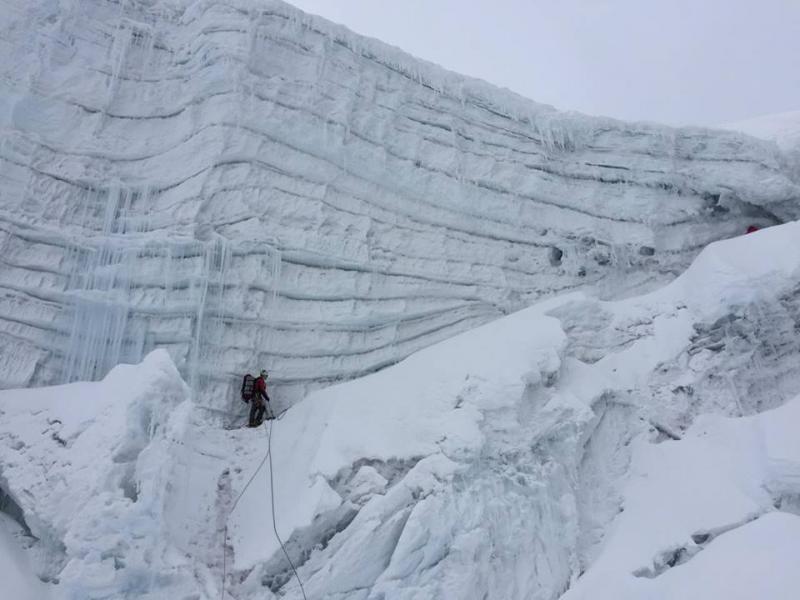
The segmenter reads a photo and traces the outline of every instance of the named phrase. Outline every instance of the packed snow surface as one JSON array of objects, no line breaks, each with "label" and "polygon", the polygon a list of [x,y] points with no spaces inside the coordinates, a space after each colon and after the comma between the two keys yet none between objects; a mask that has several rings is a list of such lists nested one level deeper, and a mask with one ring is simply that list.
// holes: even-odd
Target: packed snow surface
[{"label": "packed snow surface", "polygon": [[[800,547],[800,493],[800,440],[795,430],[800,417],[800,396],[782,407],[753,417],[737,418],[700,417],[681,441],[668,441],[655,446],[639,440],[623,497],[622,509],[606,539],[601,556],[562,600],[649,598],[796,599],[800,576],[795,563]],[[785,504],[788,512],[771,512]]]},{"label": "packed snow surface", "polygon": [[[167,444],[166,435],[175,436],[185,420],[177,406],[188,399],[188,391],[166,351],[155,351],[140,366],[119,365],[102,381],[6,392],[0,398],[0,437],[3,443],[0,477],[13,504],[21,509],[21,523],[36,541],[30,551],[40,556],[38,577],[47,582],[58,582],[58,594],[71,599],[138,597],[137,592],[155,581],[154,563],[168,571],[171,562],[160,554],[169,529],[164,500],[179,464],[180,453]],[[162,597],[174,597],[163,581]]]},{"label": "packed snow surface", "polygon": [[228,410],[237,374],[267,366],[285,406],[318,387],[373,372],[428,346],[552,295],[590,285],[603,297],[624,297],[673,279],[711,241],[800,217],[798,182],[776,145],[734,132],[628,123],[562,112],[440,68],[274,0],[73,0],[17,2],[0,2],[0,388],[23,387],[102,378],[117,362],[137,362],[154,348],[165,348],[205,407]]},{"label": "packed snow surface", "polygon": [[31,567],[29,558],[19,544],[17,539],[25,537],[21,527],[5,514],[0,513],[0,581],[2,581],[3,597],[15,600],[45,600],[48,596],[46,588],[36,577]]},{"label": "packed snow surface", "polygon": [[151,353],[141,365],[116,367],[101,382],[0,392],[0,470],[4,498],[25,534],[24,551],[54,598],[78,600],[121,598],[302,598],[302,594],[272,528],[274,523],[310,599],[345,600],[465,598],[510,599],[795,598],[798,581],[795,559],[800,548],[800,442],[795,429],[800,415],[800,339],[800,223],[791,223],[708,246],[683,276],[658,291],[620,301],[600,301],[579,292],[553,298],[430,347],[378,373],[314,392],[261,429],[239,428],[245,407],[229,417],[194,402],[166,351]]}]

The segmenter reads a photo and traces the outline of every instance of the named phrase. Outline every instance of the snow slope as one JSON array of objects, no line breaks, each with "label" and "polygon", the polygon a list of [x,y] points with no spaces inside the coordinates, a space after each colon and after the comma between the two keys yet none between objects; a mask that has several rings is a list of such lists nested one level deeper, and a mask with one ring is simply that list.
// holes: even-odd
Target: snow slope
[{"label": "snow slope", "polygon": [[725,129],[742,132],[755,137],[776,142],[784,151],[791,151],[797,149],[800,145],[800,111],[788,111],[788,112],[766,115],[723,125]]},{"label": "snow slope", "polygon": [[[172,556],[162,557],[160,552],[170,539],[164,499],[180,455],[168,442],[181,436],[178,423],[185,421],[178,406],[188,399],[188,390],[165,351],[155,351],[140,366],[118,366],[100,383],[78,383],[55,387],[5,392],[0,398],[0,439],[3,445],[0,478],[13,503],[23,512],[22,524],[36,540],[32,552],[39,555],[37,575],[45,582],[58,583],[58,596],[71,599],[137,597],[155,584],[154,563],[166,570],[178,571],[181,562]],[[181,591],[177,572],[169,581],[158,581],[159,597]]]},{"label": "snow slope", "polygon": [[12,519],[0,512],[0,579],[3,583],[3,595],[14,600],[43,600],[48,597],[46,589],[33,573],[28,556],[20,547],[18,539],[26,537],[24,532]]},{"label": "snow slope", "polygon": [[[616,518],[600,557],[563,600],[589,599],[662,598],[796,598],[800,577],[795,565],[800,542],[800,441],[795,431],[800,415],[800,396],[782,407],[756,416],[736,419],[713,417],[699,418],[681,441],[668,441],[656,446],[643,443],[632,452],[635,458],[623,497],[623,512]],[[788,512],[774,512],[776,507]]]},{"label": "snow slope", "polygon": [[270,479],[274,485],[275,524],[310,598],[349,600],[416,598],[556,599],[609,598],[675,598],[703,590],[703,598],[788,597],[796,587],[797,512],[800,495],[800,450],[795,433],[800,389],[798,324],[800,320],[800,223],[792,223],[708,246],[685,274],[661,290],[621,301],[601,301],[577,292],[551,299],[426,349],[376,374],[313,392],[264,430],[223,428],[228,420],[186,398],[188,391],[163,351],[150,356],[141,365],[115,368],[102,382],[0,393],[0,467],[5,491],[16,501],[42,555],[53,594],[69,598],[300,598],[300,591],[272,530]]},{"label": "snow slope", "polygon": [[788,112],[762,116],[738,122],[725,124],[721,128],[745,133],[754,137],[775,142],[786,155],[790,170],[794,172],[795,181],[800,179],[800,111],[790,111]]},{"label": "snow slope", "polygon": [[242,371],[268,365],[287,402],[325,384],[373,372],[427,346],[549,296],[590,284],[606,297],[619,297],[677,276],[706,243],[741,233],[750,223],[769,225],[798,217],[798,185],[775,146],[737,133],[627,123],[560,112],[481,82],[453,74],[274,0],[209,0],[2,2],[0,21],[0,386],[21,387],[100,378],[117,362],[137,362],[153,348],[166,348],[189,384],[208,407],[227,408]]}]

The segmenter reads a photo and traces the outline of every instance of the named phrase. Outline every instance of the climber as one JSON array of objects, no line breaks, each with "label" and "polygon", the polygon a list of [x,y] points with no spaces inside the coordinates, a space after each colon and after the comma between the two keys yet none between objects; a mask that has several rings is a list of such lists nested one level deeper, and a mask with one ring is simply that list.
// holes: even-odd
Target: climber
[{"label": "climber", "polygon": [[753,225],[749,225],[747,228],[746,233],[748,234],[753,233],[759,231],[760,228],[757,226]]},{"label": "climber", "polygon": [[267,419],[273,419],[274,415],[269,405],[269,397],[267,393],[266,381],[268,374],[266,370],[262,369],[258,377],[256,378],[249,374],[245,375],[242,382],[241,395],[243,401],[251,404],[250,409],[248,427],[259,427],[263,421],[266,411]]}]

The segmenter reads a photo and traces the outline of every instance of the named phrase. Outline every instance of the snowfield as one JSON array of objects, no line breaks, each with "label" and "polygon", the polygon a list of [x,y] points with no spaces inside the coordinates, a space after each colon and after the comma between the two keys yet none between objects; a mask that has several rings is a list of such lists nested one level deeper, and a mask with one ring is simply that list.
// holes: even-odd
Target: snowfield
[{"label": "snowfield", "polygon": [[426,349],[378,373],[311,393],[270,425],[256,430],[239,427],[245,408],[229,415],[195,404],[166,352],[152,353],[141,365],[116,367],[102,382],[0,392],[0,470],[6,503],[27,534],[14,560],[27,557],[53,598],[225,598],[237,600],[303,596],[272,529],[270,475],[274,485],[275,524],[310,599],[510,599],[795,598],[799,583],[795,557],[800,549],[800,396],[798,324],[800,320],[800,223],[792,223],[708,246],[685,274],[661,290],[620,301],[602,301],[577,293],[551,299]]}]

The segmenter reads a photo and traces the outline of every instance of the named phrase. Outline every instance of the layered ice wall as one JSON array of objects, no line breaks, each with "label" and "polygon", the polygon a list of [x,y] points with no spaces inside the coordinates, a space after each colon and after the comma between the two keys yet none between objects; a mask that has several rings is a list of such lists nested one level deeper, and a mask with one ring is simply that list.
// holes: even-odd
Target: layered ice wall
[{"label": "layered ice wall", "polygon": [[245,369],[267,364],[288,398],[320,383],[370,372],[414,351],[555,292],[595,283],[606,296],[676,274],[709,241],[738,234],[750,223],[769,225],[800,216],[800,193],[775,145],[734,133],[633,124],[558,112],[484,83],[453,74],[276,1],[75,1],[16,3],[5,1],[0,12],[0,290],[0,386],[25,386],[100,376],[119,360],[135,360],[154,347],[166,347],[186,377],[218,407],[230,383]]}]

